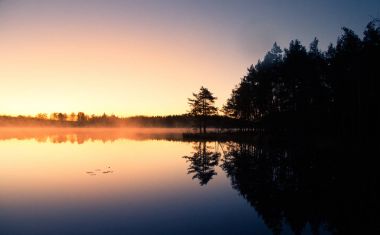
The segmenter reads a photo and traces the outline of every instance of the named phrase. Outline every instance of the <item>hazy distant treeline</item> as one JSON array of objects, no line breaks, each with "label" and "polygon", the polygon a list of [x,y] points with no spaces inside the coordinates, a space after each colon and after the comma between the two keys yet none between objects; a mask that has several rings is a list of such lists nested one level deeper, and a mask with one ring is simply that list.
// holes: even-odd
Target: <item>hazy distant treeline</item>
[{"label": "hazy distant treeline", "polygon": [[[195,122],[194,117],[186,114],[180,115],[158,116],[144,116],[122,117],[104,114],[99,116],[95,115],[88,115],[82,112],[74,113],[69,114],[63,113],[54,113],[50,115],[44,114],[39,114],[35,116],[0,116],[0,126],[5,127],[19,126],[28,127],[167,127],[171,128],[182,127],[193,127]],[[210,127],[218,128],[223,127],[238,127],[239,125],[237,120],[227,117],[215,115],[215,116],[210,117],[209,124]]]}]

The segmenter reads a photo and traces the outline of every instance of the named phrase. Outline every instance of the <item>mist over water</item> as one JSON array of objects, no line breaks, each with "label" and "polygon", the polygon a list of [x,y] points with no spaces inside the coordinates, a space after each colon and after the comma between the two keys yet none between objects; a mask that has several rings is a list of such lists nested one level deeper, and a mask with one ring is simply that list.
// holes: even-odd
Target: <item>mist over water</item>
[{"label": "mist over water", "polygon": [[72,143],[82,144],[89,141],[92,142],[97,141],[106,142],[110,141],[111,142],[118,140],[182,140],[182,133],[194,131],[190,128],[42,128],[14,128],[10,127],[8,128],[0,128],[0,140],[8,140],[12,139],[23,140],[34,140],[38,142],[63,143],[67,142]]}]

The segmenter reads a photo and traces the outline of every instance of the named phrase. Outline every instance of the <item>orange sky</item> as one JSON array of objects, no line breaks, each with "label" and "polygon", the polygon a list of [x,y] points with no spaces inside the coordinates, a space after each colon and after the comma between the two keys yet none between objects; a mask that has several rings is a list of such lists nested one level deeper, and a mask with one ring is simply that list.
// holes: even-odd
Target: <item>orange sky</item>
[{"label": "orange sky", "polygon": [[[310,1],[306,4],[291,4],[274,1],[217,1],[129,0],[89,1],[83,0],[0,0],[0,114],[22,115],[32,115],[42,112],[83,112],[97,114],[107,113],[125,116],[136,115],[161,115],[185,113],[188,109],[187,99],[202,86],[209,88],[218,98],[217,106],[221,107],[240,78],[246,74],[246,68],[264,56],[276,40],[282,48],[292,39],[297,38],[306,45],[316,36],[320,39],[322,48],[335,41],[341,26],[355,26],[353,30],[361,32],[374,8],[368,4],[350,3],[344,9],[336,1],[332,6],[330,1]],[[318,12],[326,12],[322,19]]]},{"label": "orange sky", "polygon": [[[100,114],[104,112],[125,116],[140,114],[145,115],[161,115],[185,113],[188,109],[187,98],[202,86],[206,86],[219,98],[217,104],[221,106],[240,77],[244,75],[247,64],[236,59],[240,57],[224,40],[216,41],[215,32],[210,32],[208,26],[198,25],[194,31],[168,24],[164,25],[135,22],[115,23],[111,18],[102,23],[96,15],[99,10],[91,9],[84,13],[74,11],[71,16],[59,15],[55,17],[51,13],[41,12],[38,8],[28,11],[22,6],[9,4],[0,11],[1,19],[7,19],[0,24],[0,77],[2,85],[0,87],[0,113],[14,115],[59,112],[82,112]],[[49,10],[57,10],[52,5]]]},{"label": "orange sky", "polygon": [[[187,108],[187,98],[202,85],[208,87],[223,101],[235,82],[244,71],[244,67],[235,63],[232,55],[221,55],[194,40],[176,43],[148,35],[136,35],[132,32],[124,35],[103,35],[95,30],[87,31],[83,33],[78,29],[55,30],[45,29],[43,34],[30,32],[26,43],[25,32],[11,32],[0,40],[0,48],[1,54],[0,61],[1,67],[0,76],[6,85],[1,87],[1,98],[0,105],[2,113],[19,114],[32,114],[38,112],[48,112],[61,111],[65,112],[82,111],[93,113],[101,113],[105,112],[125,115],[142,114],[157,114],[184,113]],[[213,61],[211,69],[209,61]],[[233,80],[229,78],[238,78]]]}]

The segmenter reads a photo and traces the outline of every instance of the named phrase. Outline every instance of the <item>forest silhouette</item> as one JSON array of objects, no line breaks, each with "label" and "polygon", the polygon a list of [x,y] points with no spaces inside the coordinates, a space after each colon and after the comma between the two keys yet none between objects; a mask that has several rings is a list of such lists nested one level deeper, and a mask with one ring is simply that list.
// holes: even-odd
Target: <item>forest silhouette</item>
[{"label": "forest silhouette", "polygon": [[275,43],[270,51],[265,55],[264,59],[248,69],[248,73],[232,91],[231,96],[223,108],[224,113],[228,116],[250,123],[252,128],[263,129],[267,131],[288,132],[293,136],[299,135],[322,133],[366,141],[367,137],[375,135],[379,113],[378,105],[379,95],[377,89],[379,85],[380,71],[378,67],[378,57],[380,50],[380,20],[372,20],[366,27],[362,39],[351,30],[343,27],[343,33],[338,39],[335,46],[330,44],[327,51],[323,52],[318,48],[318,39],[315,38],[307,50],[298,40],[291,41],[288,48],[282,49]]}]

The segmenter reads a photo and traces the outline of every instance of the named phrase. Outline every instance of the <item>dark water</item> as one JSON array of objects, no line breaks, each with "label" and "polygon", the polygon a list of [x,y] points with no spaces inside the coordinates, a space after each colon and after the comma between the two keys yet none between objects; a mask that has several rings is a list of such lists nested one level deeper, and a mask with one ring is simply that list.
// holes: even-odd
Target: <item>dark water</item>
[{"label": "dark water", "polygon": [[77,234],[347,234],[359,231],[373,231],[378,230],[376,212],[378,208],[377,187],[378,174],[368,171],[361,171],[359,165],[353,173],[349,161],[344,161],[348,167],[342,167],[342,159],[348,156],[338,148],[330,149],[305,146],[261,146],[251,143],[221,142],[181,142],[181,130],[108,130],[104,129],[88,130],[32,130],[3,130],[0,136],[0,235],[36,234],[40,235]]}]

